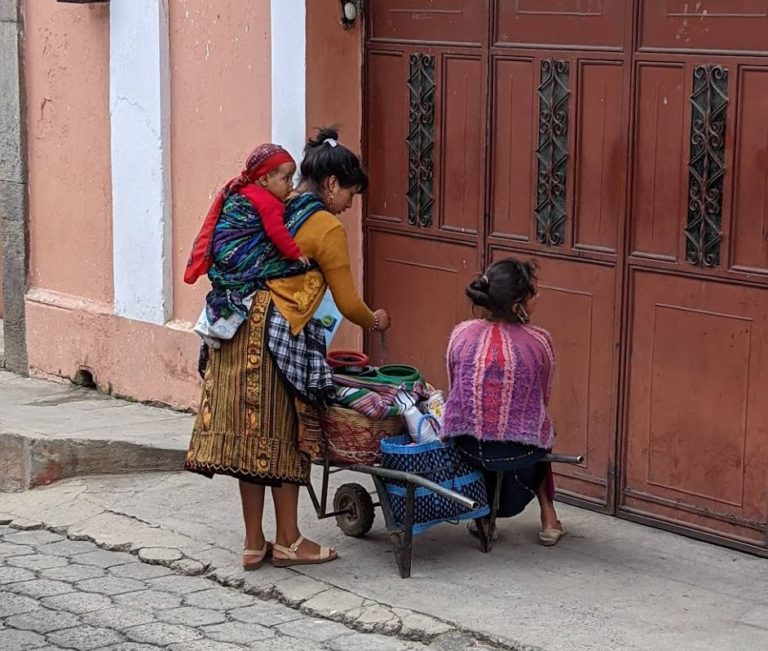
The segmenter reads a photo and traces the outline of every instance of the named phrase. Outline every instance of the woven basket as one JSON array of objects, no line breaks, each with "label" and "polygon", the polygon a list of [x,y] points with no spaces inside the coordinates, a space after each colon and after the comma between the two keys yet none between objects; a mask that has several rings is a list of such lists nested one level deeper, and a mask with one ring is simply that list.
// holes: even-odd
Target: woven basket
[{"label": "woven basket", "polygon": [[343,464],[363,464],[368,465],[381,461],[380,439],[396,436],[403,432],[404,427],[401,417],[391,417],[380,421],[371,419],[356,411],[337,406],[333,406],[322,412],[321,423],[326,442],[326,454],[329,460]]},{"label": "woven basket", "polygon": [[[469,464],[452,444],[438,441],[416,444],[412,444],[409,435],[405,435],[381,441],[383,456],[382,467],[394,470],[417,474],[450,490],[457,492],[478,502],[479,508],[471,512],[462,506],[425,488],[417,488],[415,492],[413,534],[420,534],[436,524],[447,521],[474,519],[487,516],[490,512],[484,475]],[[385,486],[396,521],[400,524],[404,523],[407,492],[406,483],[395,480],[385,480]]]}]

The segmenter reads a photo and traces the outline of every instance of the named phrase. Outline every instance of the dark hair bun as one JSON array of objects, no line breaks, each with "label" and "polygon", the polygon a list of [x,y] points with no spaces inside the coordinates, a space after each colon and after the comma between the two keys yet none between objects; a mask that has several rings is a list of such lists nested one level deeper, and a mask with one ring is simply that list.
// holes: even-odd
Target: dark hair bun
[{"label": "dark hair bun", "polygon": [[[336,125],[319,129],[317,135],[308,140],[304,152],[304,157],[300,167],[302,180],[310,183],[316,187],[320,187],[328,177],[335,176],[342,188],[354,188],[359,192],[364,192],[368,186],[368,176],[362,166],[359,156],[340,143],[338,143],[339,131]],[[336,141],[331,143],[326,142],[329,140]]]},{"label": "dark hair bun", "polygon": [[493,318],[510,322],[520,322],[520,318],[513,308],[516,304],[523,306],[535,293],[536,272],[537,266],[533,261],[524,261],[511,257],[493,263],[483,275],[473,280],[465,290],[467,295],[475,306],[486,309]]},{"label": "dark hair bun", "polygon": [[339,132],[337,126],[331,126],[319,129],[317,134],[313,137],[308,139],[305,149],[305,153],[312,149],[322,145],[329,139],[338,140],[339,136]]},{"label": "dark hair bun", "polygon": [[465,292],[475,306],[484,308],[491,309],[492,300],[488,292],[490,285],[487,278],[484,275],[473,280],[466,289]]}]

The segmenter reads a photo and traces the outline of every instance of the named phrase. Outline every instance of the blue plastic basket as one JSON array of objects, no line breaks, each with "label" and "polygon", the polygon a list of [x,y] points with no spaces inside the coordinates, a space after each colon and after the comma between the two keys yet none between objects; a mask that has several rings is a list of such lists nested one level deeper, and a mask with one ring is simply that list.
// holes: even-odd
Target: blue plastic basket
[{"label": "blue plastic basket", "polygon": [[[409,435],[382,439],[381,448],[383,457],[382,466],[389,469],[416,474],[478,502],[481,506],[476,510],[470,511],[453,501],[420,486],[415,489],[413,534],[418,534],[441,522],[474,519],[486,516],[490,511],[487,500],[487,492],[483,474],[467,464],[452,445],[437,441],[420,444],[412,444]],[[395,519],[401,527],[405,519],[406,483],[389,480],[385,485]]]}]

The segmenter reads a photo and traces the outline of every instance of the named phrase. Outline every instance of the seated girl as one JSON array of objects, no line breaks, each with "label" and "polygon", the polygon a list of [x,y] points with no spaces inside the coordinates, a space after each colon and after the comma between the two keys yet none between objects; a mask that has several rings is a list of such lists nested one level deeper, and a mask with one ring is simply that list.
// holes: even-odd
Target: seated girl
[{"label": "seated girl", "polygon": [[[547,411],[555,362],[551,338],[545,330],[528,324],[538,297],[536,269],[533,263],[507,258],[491,265],[484,275],[472,282],[466,291],[474,306],[482,311],[482,318],[460,323],[451,334],[447,355],[450,389],[445,408],[443,438],[451,438],[468,461],[485,472],[490,502],[495,494],[497,474],[503,472],[498,517],[510,517],[521,513],[534,496],[538,498],[541,514],[540,543],[554,546],[565,533],[565,528],[558,519],[553,502],[554,488],[550,464],[540,461],[553,447],[556,433]],[[469,531],[478,534],[474,521]]]}]

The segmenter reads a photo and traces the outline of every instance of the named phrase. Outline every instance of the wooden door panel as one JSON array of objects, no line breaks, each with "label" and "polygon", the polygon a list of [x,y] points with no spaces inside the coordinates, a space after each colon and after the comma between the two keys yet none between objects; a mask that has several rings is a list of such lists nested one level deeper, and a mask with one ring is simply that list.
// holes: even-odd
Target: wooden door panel
[{"label": "wooden door panel", "polygon": [[383,350],[378,336],[370,336],[370,349],[374,363],[380,363],[385,355],[387,363],[406,363],[418,367],[426,378],[437,387],[447,388],[445,356],[449,336],[454,326],[472,316],[470,302],[463,291],[477,272],[479,264],[476,247],[373,231],[369,233],[367,249],[368,272],[377,282],[369,284],[369,298],[371,305],[387,307],[393,319],[393,326],[386,336],[386,350]]},{"label": "wooden door panel", "polygon": [[537,129],[537,97],[533,58],[509,59],[500,57],[493,60],[493,110],[491,136],[492,167],[491,184],[491,232],[493,236],[525,241],[531,239],[532,219],[534,208],[535,166],[535,145],[534,135]]},{"label": "wooden door panel", "polygon": [[640,43],[641,49],[662,50],[716,50],[734,52],[768,52],[768,3],[764,0],[698,0],[694,2],[687,0],[641,0]]},{"label": "wooden door panel", "polygon": [[[533,322],[547,329],[552,336],[557,360],[551,407],[551,412],[557,433],[556,451],[568,454],[584,454],[585,460],[581,466],[558,466],[554,468],[559,477],[557,485],[559,491],[584,498],[601,505],[606,505],[609,470],[612,466],[615,435],[615,402],[616,396],[615,369],[616,340],[615,323],[615,269],[609,266],[539,257],[539,288],[541,296]],[[494,250],[493,259],[498,260],[508,256],[507,252]]]},{"label": "wooden door panel", "polygon": [[678,256],[687,196],[687,177],[685,173],[687,156],[686,114],[689,110],[685,93],[685,66],[676,64],[660,64],[642,63],[638,68],[636,91],[635,147],[634,162],[634,183],[632,207],[632,255],[675,261]]},{"label": "wooden door panel", "polygon": [[483,218],[485,182],[484,140],[485,134],[485,104],[483,96],[485,67],[481,58],[450,54],[445,54],[442,60],[442,74],[439,80],[441,91],[441,133],[437,150],[439,159],[438,212],[442,229],[476,236]]},{"label": "wooden door panel", "polygon": [[627,151],[626,123],[624,117],[624,88],[625,70],[621,62],[582,60],[579,66],[579,82],[576,134],[577,141],[574,220],[575,246],[581,249],[612,253],[616,251],[620,226],[623,222],[625,203]]},{"label": "wooden door panel", "polygon": [[615,270],[610,267],[541,258],[540,278],[541,298],[535,320],[551,332],[556,347],[557,363],[551,410],[558,434],[556,449],[564,453],[585,455],[583,466],[560,466],[554,468],[559,476],[558,490],[607,504],[607,485],[615,437],[614,408],[616,389],[614,378],[615,332]]},{"label": "wooden door panel", "polygon": [[366,10],[370,15],[370,41],[375,41],[448,43],[480,46],[486,39],[488,0],[388,0],[384,3],[378,0],[367,4]]},{"label": "wooden door panel", "polygon": [[731,229],[731,238],[733,243],[732,266],[738,270],[768,273],[768,120],[766,116],[768,104],[768,67],[746,66],[740,69],[738,122],[739,128],[736,138],[736,158],[734,168],[734,206]]},{"label": "wooden door panel", "polygon": [[400,224],[407,223],[407,210],[406,195],[408,172],[408,101],[407,82],[409,66],[407,53],[392,51],[373,51],[368,54],[369,81],[367,88],[367,123],[371,125],[369,133],[369,145],[367,153],[367,165],[371,179],[370,189],[367,193],[367,218]]},{"label": "wooden door panel", "polygon": [[642,512],[670,517],[669,510],[675,509],[677,521],[732,535],[734,526],[740,527],[740,536],[764,543],[766,516],[768,512],[768,403],[764,395],[768,380],[768,294],[764,290],[647,272],[634,272],[626,463],[625,504]]},{"label": "wooden door panel", "polygon": [[593,48],[620,50],[624,48],[627,3],[613,0],[498,0],[497,9],[495,45],[521,46],[586,46]]}]

